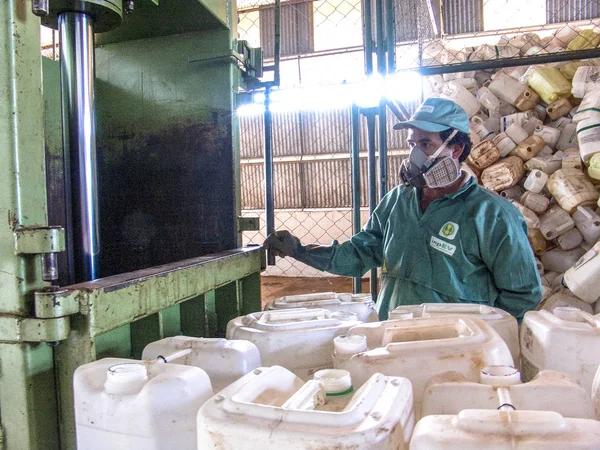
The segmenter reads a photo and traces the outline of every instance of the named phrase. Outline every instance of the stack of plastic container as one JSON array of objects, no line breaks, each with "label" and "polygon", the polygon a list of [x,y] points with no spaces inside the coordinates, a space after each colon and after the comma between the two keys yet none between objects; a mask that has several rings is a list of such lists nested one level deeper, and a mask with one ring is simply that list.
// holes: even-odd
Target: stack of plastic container
[{"label": "stack of plastic container", "polygon": [[[470,91],[448,86],[449,82],[442,77],[436,77],[435,94],[451,98],[467,109],[471,120],[472,151],[465,163],[465,169],[474,175],[482,185],[511,201],[525,217],[531,247],[537,258],[544,291],[544,303],[539,307],[550,310],[553,306],[575,306],[591,312],[600,296],[600,257],[595,257],[599,252],[596,244],[600,238],[600,209],[598,189],[600,185],[600,89],[598,60],[499,69],[496,73],[487,72],[484,77],[478,72],[471,73]],[[586,39],[600,37],[589,29],[557,39],[556,44],[581,46]],[[593,306],[583,306],[582,301]]]}]

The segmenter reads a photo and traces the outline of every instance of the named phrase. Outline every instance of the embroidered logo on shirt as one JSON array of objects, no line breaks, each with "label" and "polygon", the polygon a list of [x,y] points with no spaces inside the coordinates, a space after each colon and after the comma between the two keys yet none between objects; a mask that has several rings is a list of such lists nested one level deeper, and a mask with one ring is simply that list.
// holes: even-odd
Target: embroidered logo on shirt
[{"label": "embroidered logo on shirt", "polygon": [[454,239],[459,229],[459,225],[453,222],[449,222],[451,221],[445,223],[442,227],[439,232],[439,235],[446,238],[451,240]]},{"label": "embroidered logo on shirt", "polygon": [[446,242],[431,235],[430,246],[433,248],[441,252],[450,256],[454,254],[456,250],[456,246],[452,244]]}]

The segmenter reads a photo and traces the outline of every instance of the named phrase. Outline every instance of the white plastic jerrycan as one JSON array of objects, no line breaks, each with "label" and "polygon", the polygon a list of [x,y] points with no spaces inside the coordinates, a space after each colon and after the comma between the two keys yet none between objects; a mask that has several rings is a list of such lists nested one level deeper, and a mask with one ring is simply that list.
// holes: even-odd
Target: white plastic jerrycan
[{"label": "white plastic jerrycan", "polygon": [[161,360],[172,363],[198,367],[204,370],[210,378],[214,391],[217,392],[256,368],[261,366],[260,354],[258,349],[253,343],[243,340],[230,340],[215,338],[202,338],[178,336],[166,338],[149,344],[143,349],[142,360]]},{"label": "white plastic jerrycan", "polygon": [[520,362],[520,349],[517,319],[502,309],[491,307],[486,305],[466,304],[425,303],[420,305],[403,305],[390,312],[389,319],[391,320],[421,317],[435,317],[445,315],[457,315],[471,317],[475,317],[485,321],[489,325],[497,332],[507,345],[511,353],[514,363]]},{"label": "white plastic jerrycan", "polygon": [[522,384],[519,371],[511,366],[492,366],[482,369],[479,383],[467,380],[464,376],[456,372],[447,372],[431,378],[425,390],[422,406],[422,416],[445,414],[457,414],[466,409],[497,409],[503,406],[509,405],[516,410],[554,411],[568,418],[596,419],[595,412],[589,395],[576,380],[562,373],[546,370],[541,372],[530,382]]},{"label": "white plastic jerrycan", "polygon": [[335,312],[345,311],[355,313],[360,321],[365,322],[371,322],[379,320],[371,294],[358,294],[344,293],[324,292],[296,295],[284,296],[271,301],[266,304],[264,310],[275,310],[295,308],[320,308],[329,310]]},{"label": "white plastic jerrycan", "polygon": [[524,381],[530,381],[540,370],[553,370],[567,374],[579,381],[587,392],[591,393],[592,383],[600,361],[600,318],[574,308],[566,307],[556,307],[552,313],[545,311],[530,311],[525,314],[521,329],[521,353],[522,357],[521,366]]},{"label": "white plastic jerrycan", "polygon": [[509,410],[463,410],[457,415],[433,415],[425,417],[418,422],[411,441],[410,450],[481,450],[485,449],[504,450],[555,450],[559,449],[580,450],[591,450],[598,449],[600,445],[600,422],[592,419],[568,419],[553,411],[515,411]]},{"label": "white plastic jerrycan", "polygon": [[591,304],[596,302],[600,297],[600,240],[588,251],[570,268],[564,273],[564,284],[578,297],[586,302]]},{"label": "white plastic jerrycan", "polygon": [[73,380],[77,444],[77,448],[89,450],[121,449],[147,449],[151,450],[196,449],[196,415],[201,405],[213,395],[211,384],[208,375],[201,368],[150,361],[141,361],[112,358],[107,358],[80,366],[75,372]]},{"label": "white plastic jerrycan", "polygon": [[428,318],[418,318],[410,320],[394,320],[360,325],[350,329],[349,334],[366,335],[368,350],[353,355],[336,351],[333,358],[335,368],[348,370],[357,384],[362,383],[375,373],[382,373],[389,376],[400,376],[408,378],[413,386],[416,415],[420,414],[420,404],[426,382],[434,375],[452,370],[460,372],[469,379],[474,381],[479,379],[479,373],[482,368],[489,365],[513,365],[512,357],[506,344],[495,330],[482,320],[474,317],[455,316],[451,315]]},{"label": "white plastic jerrycan", "polygon": [[341,312],[333,312],[323,309],[315,309],[298,308],[294,309],[268,311],[255,313],[233,319],[228,323],[226,335],[227,339],[245,339],[255,344],[259,349],[263,366],[280,365],[292,371],[300,377],[306,380],[310,379],[316,371],[332,367],[331,355],[334,349],[333,339],[337,336],[345,333],[352,327],[361,323],[355,313]]},{"label": "white plastic jerrycan", "polygon": [[415,422],[410,381],[406,379],[375,374],[346,400],[344,404],[332,409],[328,403],[325,386],[322,380],[311,380],[306,383],[291,372],[279,366],[257,369],[231,385],[208,401],[198,412],[198,449],[218,448],[235,450],[326,449],[407,449]]}]

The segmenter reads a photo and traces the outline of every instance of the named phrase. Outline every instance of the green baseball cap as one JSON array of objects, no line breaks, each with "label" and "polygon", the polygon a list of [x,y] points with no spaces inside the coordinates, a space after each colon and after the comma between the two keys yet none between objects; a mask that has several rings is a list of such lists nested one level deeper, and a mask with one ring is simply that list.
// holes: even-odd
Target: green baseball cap
[{"label": "green baseball cap", "polygon": [[469,119],[467,114],[461,106],[450,100],[442,98],[428,98],[420,105],[409,120],[395,124],[393,128],[397,130],[409,128],[417,128],[429,132],[440,132],[452,128],[470,135]]}]

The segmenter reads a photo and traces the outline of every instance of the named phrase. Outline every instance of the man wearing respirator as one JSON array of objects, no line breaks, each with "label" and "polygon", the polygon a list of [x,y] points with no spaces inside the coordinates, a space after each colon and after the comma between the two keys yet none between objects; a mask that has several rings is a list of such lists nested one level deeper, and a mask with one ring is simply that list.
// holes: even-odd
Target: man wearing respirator
[{"label": "man wearing respirator", "polygon": [[362,230],[342,245],[334,241],[331,246],[305,245],[287,231],[278,231],[268,236],[264,246],[274,250],[278,256],[290,256],[317,269],[344,276],[360,277],[373,268],[382,267],[381,289],[377,303],[380,319],[387,319],[389,311],[399,306],[426,302],[483,304],[502,308],[521,320],[525,312],[535,308],[542,296],[541,284],[533,253],[528,243],[526,223],[517,208],[501,197],[478,185],[476,179],[460,169],[460,163],[466,159],[471,149],[469,119],[464,110],[453,101],[432,97],[423,103],[408,121],[395,124],[394,129],[408,129],[408,142],[411,148],[410,156],[402,163],[400,171],[401,185],[395,187],[383,198]]}]

